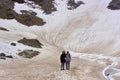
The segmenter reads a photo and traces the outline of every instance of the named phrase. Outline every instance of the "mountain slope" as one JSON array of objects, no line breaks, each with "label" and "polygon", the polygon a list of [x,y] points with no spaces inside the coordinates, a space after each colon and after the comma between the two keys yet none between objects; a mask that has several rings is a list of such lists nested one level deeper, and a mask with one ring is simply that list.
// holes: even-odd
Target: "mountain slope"
[{"label": "mountain slope", "polygon": [[[42,79],[44,78],[54,80],[62,80],[64,79],[69,80],[70,78],[73,80],[85,80],[89,79],[94,80],[104,80],[107,76],[110,80],[118,75],[110,74],[110,77],[105,75],[106,69],[110,64],[113,68],[112,69],[116,68],[116,65],[112,66],[114,62],[118,63],[117,68],[119,69],[119,60],[120,54],[119,56],[120,39],[119,41],[120,35],[120,18],[119,1],[113,0],[91,0],[93,1],[87,0],[23,0],[20,3],[19,0],[0,0],[0,52],[8,55],[8,54],[13,56],[13,59],[1,60],[0,64],[6,67],[1,66],[0,69],[3,73],[1,73],[2,77],[0,79],[8,80],[13,79],[12,76],[17,80],[21,79],[25,80],[29,79],[29,77],[33,80]],[[59,57],[62,50],[68,51],[75,52],[72,56],[73,60],[71,69],[70,73],[69,71],[59,72]],[[21,52],[25,50],[33,50],[41,52],[39,55],[34,57],[31,59],[27,59],[17,55],[20,51]],[[32,39],[43,45],[39,48],[28,46],[32,44],[29,40]],[[25,37],[28,42],[27,45],[18,42]],[[10,45],[12,43],[16,43],[16,46]],[[13,75],[11,72],[13,69],[14,71]],[[10,75],[6,78],[7,73]],[[43,73],[39,71],[43,69]],[[112,68],[107,68],[108,71]],[[27,72],[20,72],[25,70]],[[59,78],[60,74],[63,76]],[[78,52],[79,56],[76,56]],[[21,66],[25,64],[25,67]],[[37,67],[37,70],[33,69]],[[44,71],[47,69],[48,72]],[[119,75],[119,70],[117,72]],[[15,73],[17,71],[19,74]],[[29,72],[32,73],[33,74],[29,74]],[[41,76],[39,75],[44,74]],[[102,59],[101,57],[102,54]]]}]

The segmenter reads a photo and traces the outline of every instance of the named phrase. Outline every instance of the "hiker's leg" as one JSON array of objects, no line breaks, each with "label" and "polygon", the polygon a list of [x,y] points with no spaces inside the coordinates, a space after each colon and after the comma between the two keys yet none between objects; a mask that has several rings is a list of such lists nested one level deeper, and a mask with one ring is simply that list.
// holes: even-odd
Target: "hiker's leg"
[{"label": "hiker's leg", "polygon": [[65,61],[64,63],[63,61],[63,71],[64,69]]},{"label": "hiker's leg", "polygon": [[68,62],[68,71],[70,68],[70,62]]},{"label": "hiker's leg", "polygon": [[66,68],[68,71],[68,62],[66,62]]},{"label": "hiker's leg", "polygon": [[64,69],[65,62],[62,62],[61,65],[61,70],[65,70]]},{"label": "hiker's leg", "polygon": [[63,63],[61,63],[61,70],[63,70]]},{"label": "hiker's leg", "polygon": [[70,68],[70,62],[68,60],[66,63],[66,69],[69,70]]}]

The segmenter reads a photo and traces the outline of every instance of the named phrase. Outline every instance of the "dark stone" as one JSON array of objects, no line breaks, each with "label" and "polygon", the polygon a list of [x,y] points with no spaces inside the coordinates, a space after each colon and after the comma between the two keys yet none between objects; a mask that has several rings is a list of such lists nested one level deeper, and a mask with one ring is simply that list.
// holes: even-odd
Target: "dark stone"
[{"label": "dark stone", "polygon": [[68,1],[67,5],[69,10],[75,9],[81,5],[82,4],[86,4],[84,2],[80,1],[79,0],[76,4],[74,0],[68,0]]},{"label": "dark stone", "polygon": [[18,42],[23,44],[26,45],[38,48],[43,48],[41,47],[42,45],[38,40],[34,39],[28,39],[24,38],[18,41]]},{"label": "dark stone", "polygon": [[11,43],[12,46],[16,46],[16,43]]},{"label": "dark stone", "polygon": [[20,3],[25,3],[25,1],[23,0],[12,0],[12,1]]},{"label": "dark stone", "polygon": [[19,48],[17,51],[21,51]]},{"label": "dark stone", "polygon": [[106,74],[106,76],[109,76],[109,74]]},{"label": "dark stone", "polygon": [[10,31],[6,29],[7,28],[0,27],[0,30],[6,31]]},{"label": "dark stone", "polygon": [[7,14],[6,12],[7,19],[14,19],[15,15],[14,17],[15,12],[11,9],[7,9]]},{"label": "dark stone", "polygon": [[54,0],[30,0],[28,1],[32,1],[36,4],[39,5],[44,12],[46,14],[50,14],[55,11],[57,11],[56,7],[54,5]]},{"label": "dark stone", "polygon": [[4,53],[0,53],[0,56],[6,56],[6,54]]},{"label": "dark stone", "polygon": [[44,20],[34,15],[28,14],[19,14],[16,18],[17,21],[25,25],[30,26],[36,25],[41,26],[45,24],[47,22],[42,21]]},{"label": "dark stone", "polygon": [[13,19],[15,14],[16,14],[14,10],[13,12],[14,4],[12,1],[6,0],[8,1],[4,0],[2,2],[0,1],[1,2],[0,5],[0,18],[7,19]]},{"label": "dark stone", "polygon": [[12,55],[8,55],[5,57],[12,58],[14,57]]},{"label": "dark stone", "polygon": [[112,0],[107,7],[108,9],[115,10],[120,10],[120,0]]},{"label": "dark stone", "polygon": [[21,10],[22,15],[23,14],[27,14],[36,16],[38,14],[34,12],[35,11],[29,10],[31,11]]},{"label": "dark stone", "polygon": [[33,58],[33,57],[38,55],[40,53],[37,51],[29,50],[25,50],[19,53],[18,54],[18,55],[23,57],[26,58]]},{"label": "dark stone", "polygon": [[0,53],[0,59],[4,59],[5,61],[6,57],[6,54],[4,53]]}]

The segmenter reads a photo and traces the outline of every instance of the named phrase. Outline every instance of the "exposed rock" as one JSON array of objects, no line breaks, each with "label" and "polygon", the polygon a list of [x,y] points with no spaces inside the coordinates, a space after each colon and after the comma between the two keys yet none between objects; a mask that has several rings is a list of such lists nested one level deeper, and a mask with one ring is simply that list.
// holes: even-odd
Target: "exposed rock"
[{"label": "exposed rock", "polygon": [[4,53],[0,53],[0,59],[4,59],[5,61],[6,57],[6,54]]},{"label": "exposed rock", "polygon": [[0,27],[0,30],[6,31],[10,31],[6,29],[7,28]]},{"label": "exposed rock", "polygon": [[120,0],[112,0],[107,7],[108,8],[112,10],[119,10],[120,8]]},{"label": "exposed rock", "polygon": [[11,43],[12,46],[16,46],[16,43]]},{"label": "exposed rock", "polygon": [[41,47],[42,45],[38,40],[34,39],[28,39],[24,38],[18,41],[18,42],[23,44],[26,45],[38,48],[43,48]]},{"label": "exposed rock", "polygon": [[54,0],[28,0],[30,1],[34,1],[34,3],[40,6],[43,11],[44,9],[44,13],[49,14],[50,14],[55,11],[57,11],[56,7],[54,5]]},{"label": "exposed rock", "polygon": [[5,57],[9,58],[13,58],[13,56],[12,55],[8,55]]},{"label": "exposed rock", "polygon": [[28,26],[36,25],[40,26],[45,24],[45,22],[43,21],[44,20],[36,16],[28,14],[19,14],[18,18],[17,16],[16,19],[17,21]]},{"label": "exposed rock", "polygon": [[6,58],[13,58],[13,56],[11,55],[7,55],[4,53],[0,53],[0,59],[6,60]]},{"label": "exposed rock", "polygon": [[12,1],[6,0],[2,0],[4,1],[0,1],[0,18],[7,19],[13,19],[16,14],[15,11],[12,10],[14,6],[14,3]]},{"label": "exposed rock", "polygon": [[31,11],[21,10],[21,13],[24,14],[35,15],[36,15],[38,14],[34,12],[30,10]]},{"label": "exposed rock", "polygon": [[26,58],[32,58],[40,53],[37,51],[29,50],[25,50],[19,53],[18,54],[18,55],[23,57]]},{"label": "exposed rock", "polygon": [[25,1],[23,0],[12,0],[12,1],[20,3],[25,3]]},{"label": "exposed rock", "polygon": [[8,7],[12,9],[14,8],[14,2],[13,2],[10,0],[0,0],[0,6],[3,5],[5,6],[3,7]]},{"label": "exposed rock", "polygon": [[16,50],[20,52],[21,50],[20,49]]},{"label": "exposed rock", "polygon": [[69,10],[75,9],[81,5],[82,4],[86,4],[84,2],[80,1],[79,0],[76,4],[75,0],[68,0],[68,1],[67,5]]},{"label": "exposed rock", "polygon": [[[45,23],[42,18],[37,17],[35,12],[32,11],[27,11],[27,13],[23,12],[25,13],[23,14],[19,14],[17,13],[13,10],[14,6],[14,2],[10,0],[1,0],[3,1],[0,0],[0,18],[5,19],[15,19],[19,22],[25,25],[30,26],[36,25],[41,26],[45,24]],[[17,0],[19,1],[21,0]],[[28,13],[29,12],[29,15]]]}]

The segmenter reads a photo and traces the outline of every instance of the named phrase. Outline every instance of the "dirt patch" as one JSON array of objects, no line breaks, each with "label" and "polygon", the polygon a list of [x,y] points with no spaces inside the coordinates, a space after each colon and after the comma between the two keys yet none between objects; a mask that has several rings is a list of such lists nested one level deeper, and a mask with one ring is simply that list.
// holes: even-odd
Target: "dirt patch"
[{"label": "dirt patch", "polygon": [[104,67],[102,67],[104,66],[94,62],[92,62],[85,60],[84,60],[77,58],[72,58],[71,66],[71,70],[70,71],[64,70],[66,71],[60,71],[60,65],[59,58],[60,54],[55,53],[49,51],[45,52],[44,52],[37,56],[32,59],[29,59],[29,62],[27,58],[25,62],[22,58],[22,60],[13,60],[13,61],[8,63],[6,62],[8,64],[0,63],[3,66],[0,66],[0,69],[2,73],[0,75],[0,80],[14,80],[12,79],[18,80],[22,80],[20,79],[25,80],[105,80],[105,79],[102,74],[102,71]]},{"label": "dirt patch", "polygon": [[117,65],[116,64],[115,68],[120,69],[120,60]]},{"label": "dirt patch", "polygon": [[119,50],[115,52],[111,55],[114,57],[120,57],[120,51]]},{"label": "dirt patch", "polygon": [[120,80],[120,76],[113,76],[114,80]]},{"label": "dirt patch", "polygon": [[105,42],[100,41],[102,42],[92,43],[88,45],[82,50],[80,51],[83,53],[106,53],[107,54],[108,52],[108,55],[110,51],[111,53],[110,49],[111,51],[114,43],[114,41],[103,41]]},{"label": "dirt patch", "polygon": [[[81,59],[77,59],[79,60],[78,64],[79,62],[79,67],[76,67],[76,71],[75,72],[77,75],[82,74],[84,75],[84,78],[87,78],[89,76],[94,76],[92,77],[91,78],[95,77],[93,78],[100,78],[97,80],[101,79],[104,80],[103,76],[102,75],[102,70],[104,69],[103,65],[100,65],[100,64],[96,62],[92,62],[87,60]],[[86,74],[86,77],[85,76]],[[80,77],[79,76],[79,78],[80,78]],[[87,80],[88,79],[86,79],[86,80]]]}]

